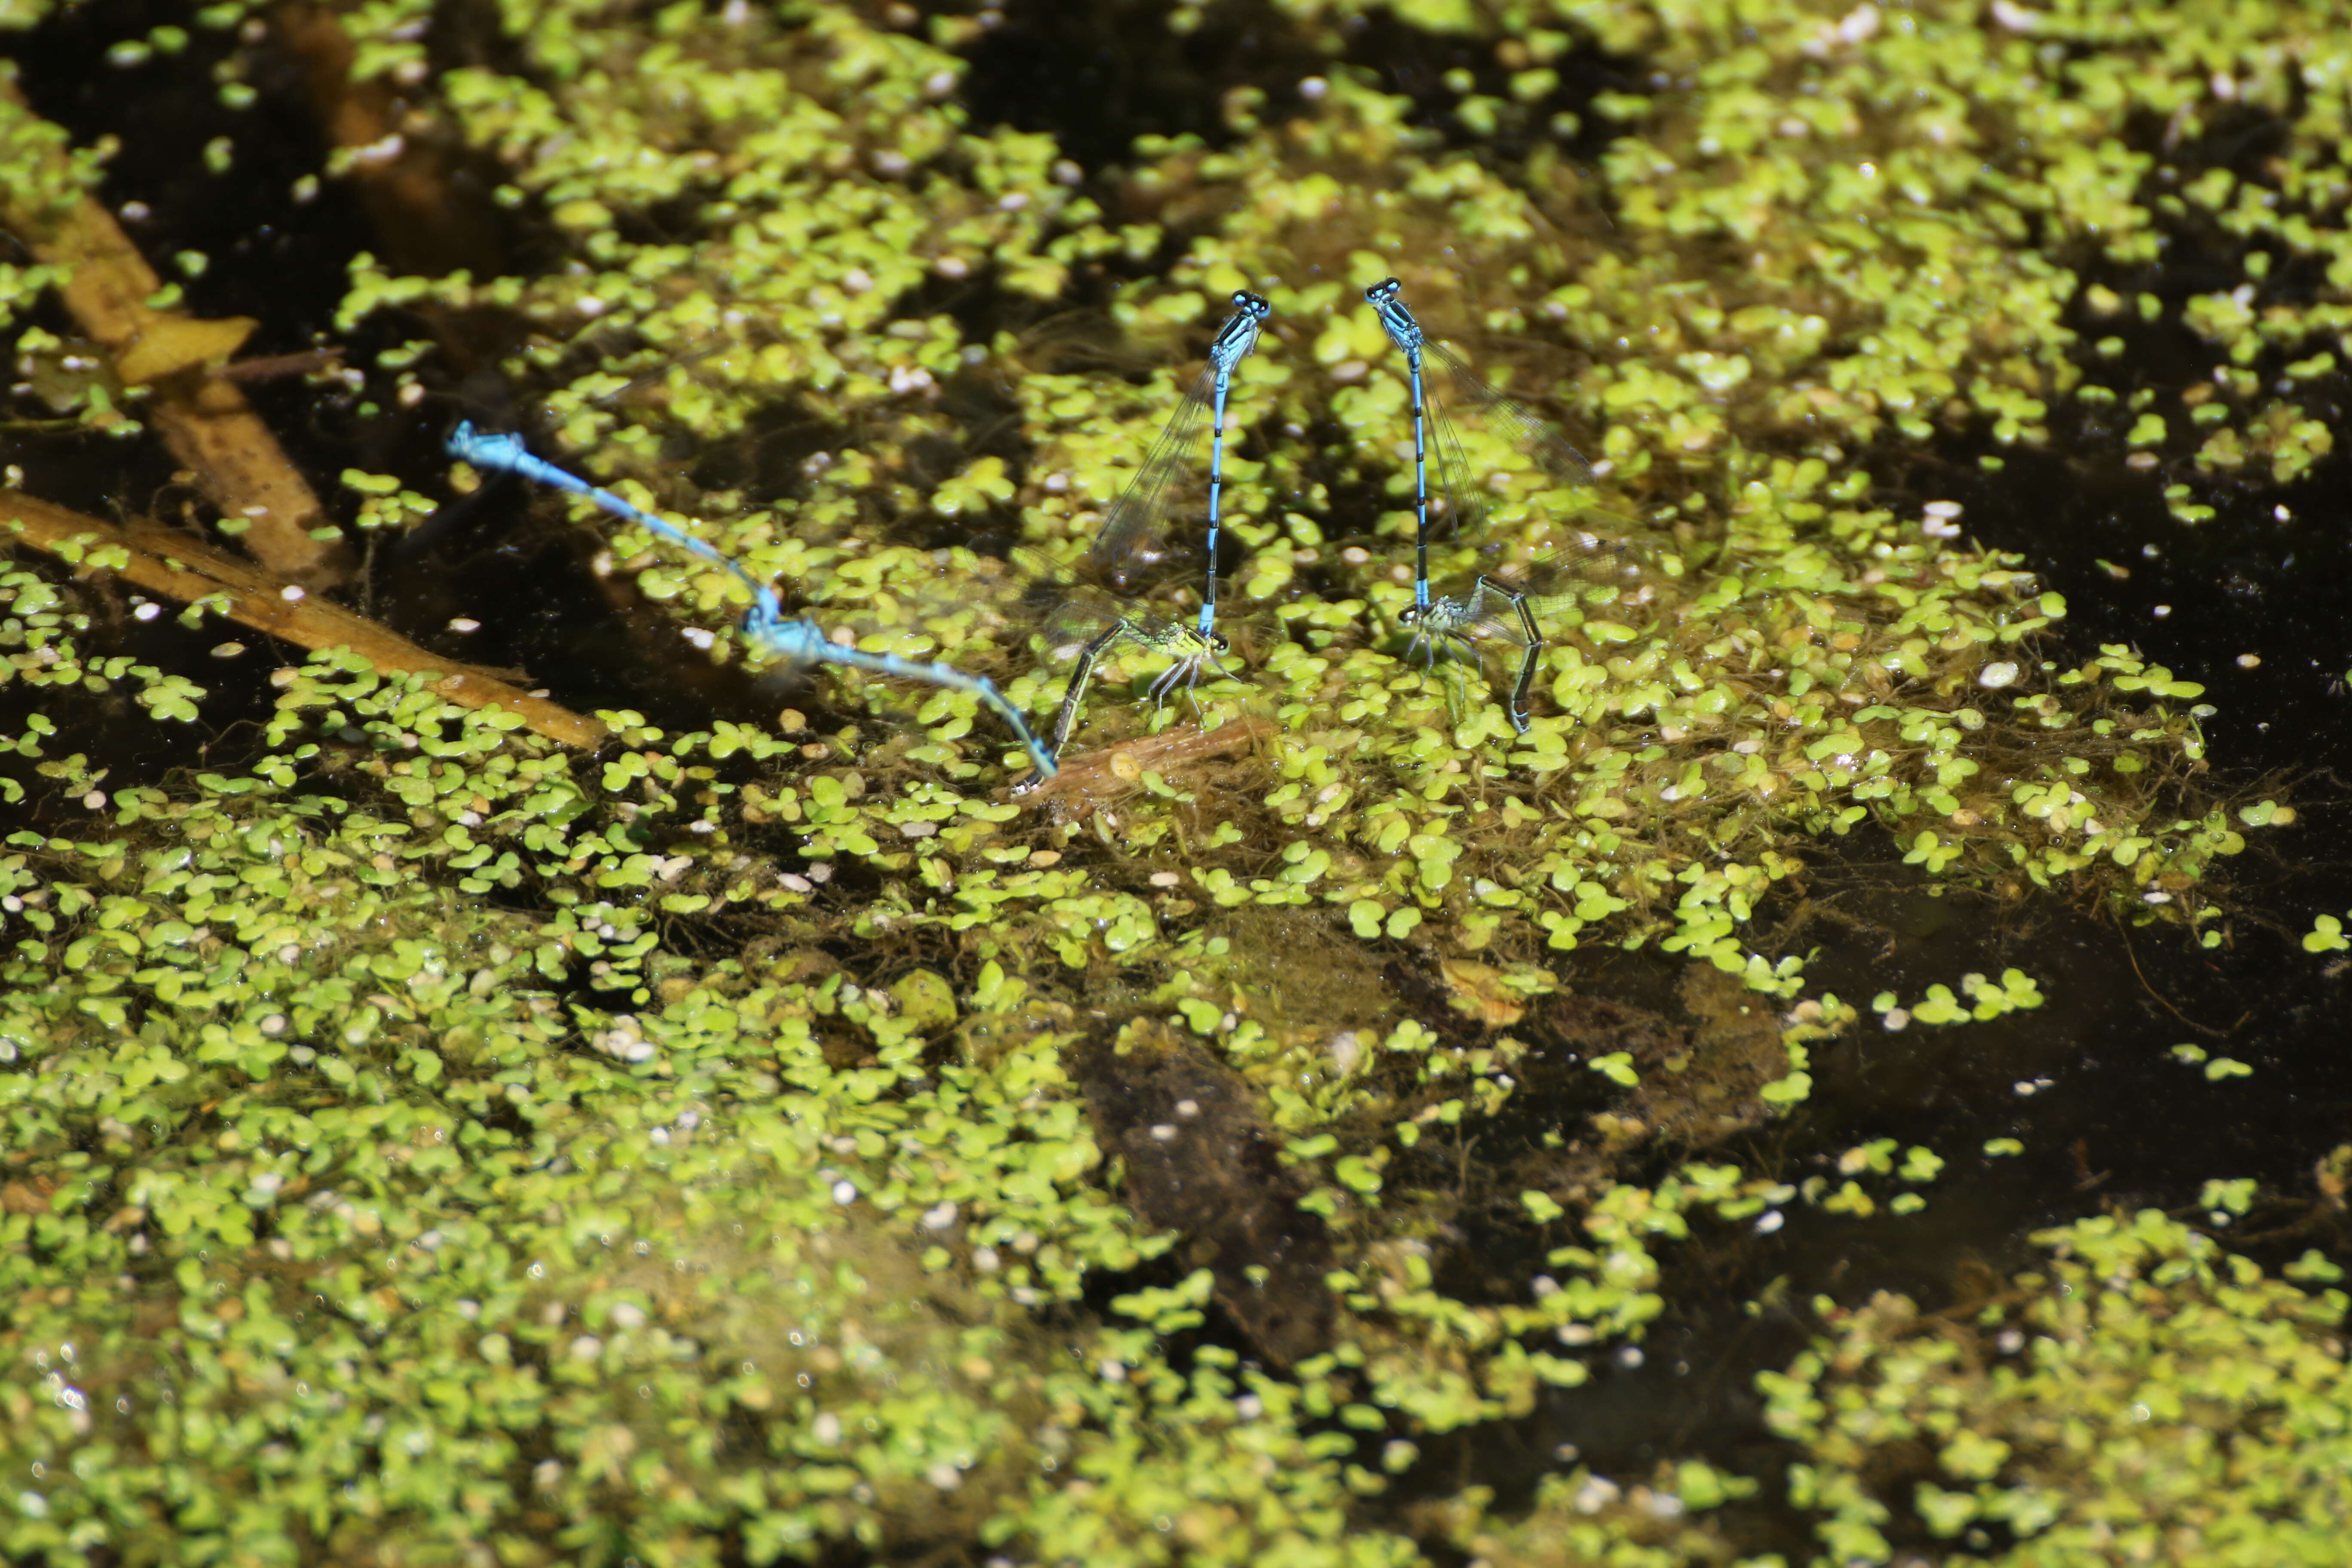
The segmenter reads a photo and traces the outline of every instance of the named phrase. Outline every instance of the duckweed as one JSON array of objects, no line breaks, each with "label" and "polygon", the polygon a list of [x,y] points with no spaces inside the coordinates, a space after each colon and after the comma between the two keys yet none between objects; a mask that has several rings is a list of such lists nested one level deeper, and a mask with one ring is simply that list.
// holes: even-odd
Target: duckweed
[{"label": "duckweed", "polygon": [[[1878,1564],[1896,1560],[1896,1541],[1927,1544],[1952,1561],[2057,1565],[2158,1560],[2327,1562],[2336,1551],[2344,1495],[2341,1408],[2347,1393],[2339,1267],[2311,1251],[2277,1276],[2158,1210],[2095,1217],[2036,1235],[2050,1260],[1989,1300],[1931,1314],[1888,1292],[1852,1309],[1822,1302],[1826,1332],[1786,1370],[1759,1378],[1771,1427],[1804,1450],[1788,1474],[1791,1500],[1820,1514],[1817,1535],[1829,1561]],[[2247,1211],[2254,1183],[2210,1183],[2202,1205],[2222,1222]]]},{"label": "duckweed", "polygon": [[[39,1478],[5,1520],[8,1550],[63,1561],[95,1541],[138,1550],[350,1554],[389,1534],[413,1552],[499,1548],[520,1561],[650,1550],[662,1538],[734,1539],[761,1562],[854,1540],[887,1552],[949,1529],[1100,1561],[1157,1562],[1162,1513],[1195,1561],[1407,1561],[1411,1542],[1349,1527],[1346,1500],[1380,1487],[1346,1432],[1434,1433],[1527,1410],[1538,1387],[1581,1382],[1581,1361],[1539,1347],[1634,1333],[1661,1309],[1649,1237],[1680,1238],[1692,1211],[1750,1212],[1771,1191],[1728,1167],[1604,1195],[1550,1260],[1564,1286],[1529,1305],[1472,1306],[1433,1292],[1426,1245],[1391,1228],[1420,1210],[1370,1178],[1389,1158],[1325,1135],[1296,1143],[1297,1207],[1332,1227],[1329,1258],[1276,1285],[1325,1328],[1281,1331],[1287,1376],[1200,1351],[1184,1372],[1162,1360],[1158,1336],[1266,1284],[1258,1247],[1125,1298],[1100,1327],[1047,1329],[1097,1276],[1138,1268],[1171,1245],[1128,1158],[1130,1212],[1099,1186],[1105,1152],[1071,1079],[1089,1036],[1076,1011],[1007,965],[1019,953],[1048,982],[1064,963],[1058,940],[1031,948],[1011,917],[974,927],[917,886],[914,858],[857,919],[877,934],[953,926],[961,985],[922,968],[877,977],[812,947],[827,878],[737,850],[727,802],[786,746],[749,730],[671,736],[621,711],[614,762],[580,762],[491,711],[465,710],[324,655],[281,679],[263,753],[244,767],[109,792],[82,757],[48,758],[39,721],[13,748],[85,799],[79,835],[19,831],[6,842],[5,1054],[10,1300],[9,1462]],[[1248,1116],[1239,1086],[1282,1082],[1323,1039],[1226,990],[1221,1013],[1181,979],[1160,1000],[1220,1041],[1243,1075],[1223,1089],[1171,1081],[1169,1109],[1118,1119],[1129,1149],[1154,1147],[1159,1126]],[[1467,1085],[1439,1120],[1489,1116],[1508,1101],[1507,1048],[1456,1059],[1442,1037],[1401,1024],[1379,1048],[1433,1086]],[[1339,1127],[1397,1092],[1389,1069],[1270,1099],[1275,1127]],[[1046,906],[1074,891],[1047,867],[997,884],[998,907]],[[845,809],[873,792],[860,774],[814,775],[803,807]],[[1231,948],[1192,936],[1200,984],[1216,994]]]},{"label": "duckweed", "polygon": [[[1593,46],[1639,63],[1651,91],[1596,95],[1590,111],[1612,132],[1601,170],[1622,244],[1559,302],[1571,313],[1598,305],[1587,342],[1645,345],[1631,364],[1596,363],[1578,395],[1668,421],[1727,384],[1750,418],[1800,432],[1830,425],[1865,443],[1888,430],[1917,442],[1951,428],[1986,428],[1998,444],[2040,441],[2062,402],[2096,408],[2115,399],[2100,340],[2176,321],[2210,354],[2210,375],[2174,388],[2125,388],[2134,422],[2117,435],[2159,467],[2209,477],[2257,468],[2284,483],[2333,454],[2333,433],[2297,399],[2300,384],[2331,371],[2351,319],[2338,301],[2291,281],[2352,268],[2336,146],[2343,136],[2345,48],[2339,7],[2299,3],[2252,16],[2221,0],[2195,0],[2155,13],[2116,5],[1853,6],[1842,16],[1699,0],[1515,0],[1496,6],[1414,5],[1415,26],[1477,38],[1517,84],[1570,48]],[[1555,92],[1486,97],[1464,76],[1455,115],[1495,118],[1520,135],[1564,130]],[[2243,278],[2204,292],[2145,292],[2149,264],[2194,254]],[[1360,0],[1278,0],[1281,11],[1325,30],[1370,8]],[[1538,153],[1526,174],[1574,202],[1577,176]],[[2254,124],[2273,139],[2259,164],[2232,157]],[[1685,449],[1703,451],[1723,438],[1690,415]],[[1737,284],[1695,277],[1737,256]],[[2171,419],[2141,401],[2160,396],[2181,414]]]},{"label": "duckweed", "polygon": [[[2251,262],[2344,252],[2331,174],[2333,32],[2260,49],[2204,3],[2158,31],[2105,5],[1769,15],[1708,3],[1397,7],[1422,28],[1493,37],[1507,84],[1454,105],[1471,130],[1613,128],[1598,166],[1455,152],[1340,55],[1352,2],[1283,0],[1330,67],[1296,104],[1232,100],[1225,139],[1146,138],[1116,195],[1044,135],[976,126],[959,96],[978,21],[936,17],[929,42],[839,5],[631,14],[567,3],[499,6],[495,52],[427,49],[439,12],[403,2],[350,14],[358,71],[414,89],[415,133],[462,140],[562,259],[530,276],[405,277],[360,258],[340,312],[347,331],[439,315],[510,328],[504,369],[567,464],[681,517],[866,647],[952,660],[1050,712],[1061,674],[1024,644],[1003,547],[1079,550],[1160,419],[1214,298],[1249,285],[1276,307],[1228,457],[1242,679],[1201,689],[1205,721],[1257,720],[1246,758],[1180,755],[1085,798],[996,799],[1005,760],[956,695],[844,680],[826,716],[667,730],[626,710],[592,759],[331,653],[283,670],[250,741],[185,752],[205,689],[110,653],[88,588],[0,566],[0,673],[27,701],[0,790],[41,813],[0,845],[0,1546],[13,1556],[767,1563],[988,1548],[1038,1561],[1381,1565],[1462,1552],[1495,1562],[1722,1563],[1748,1479],[1682,1460],[1639,1480],[1571,1468],[1515,1520],[1476,1489],[1402,1514],[1369,1507],[1446,1434],[1525,1415],[1646,1335],[1669,1259],[1708,1226],[1918,1209],[1949,1154],[1872,1137],[1793,1184],[1707,1151],[1807,1099],[1815,1047],[1859,1016],[1758,933],[1825,846],[1883,833],[1929,883],[2060,892],[2221,937],[2214,866],[2292,815],[2205,798],[2202,689],[2123,646],[2066,651],[2063,604],[2007,558],[1961,543],[1958,505],[1874,482],[1864,453],[1958,432],[2038,444],[2062,401],[2106,409],[2116,462],[2162,468],[2184,516],[2229,475],[2299,476],[2330,451],[2293,390],[2331,373],[2336,311]],[[2294,1539],[2284,1500],[2328,1484],[2339,1297],[2305,1294],[2159,1215],[2052,1232],[2053,1263],[1972,1323],[1820,1302],[1831,1338],[1763,1384],[1777,1429],[1808,1453],[1784,1488],[1835,1560],[1885,1561],[1896,1510],[1935,1537],[2084,1562],[2102,1541]],[[1452,572],[1591,526],[1639,532],[1670,571],[1654,603],[1557,626],[1526,737],[1402,657],[1411,475],[1405,385],[1360,292],[1392,273],[1501,380],[1544,398],[1607,468],[1597,496],[1564,496],[1475,431],[1497,531],[1444,546]],[[2171,316],[2226,361],[2200,396],[2098,385],[2077,320],[2110,337]],[[731,661],[730,579],[582,510],[619,571]],[[2125,133],[2152,112],[2197,149],[2224,101],[2279,117],[2293,145],[2252,181],[2183,175]],[[1652,949],[1683,963],[1682,1023],[1559,991],[1570,951]],[[1481,1220],[1545,1269],[1532,1289],[1458,1292],[1444,1248],[1479,1182],[1505,1194]],[[2122,287],[2160,241],[2225,235],[2251,280],[2184,304]],[[2006,970],[1874,1011],[1948,1025],[2039,1006],[2048,977]],[[191,760],[160,783],[115,782],[87,737],[98,721],[156,730]],[[369,413],[404,407],[453,379],[444,346],[404,342],[370,365]],[[50,375],[62,344],[16,337],[53,407],[124,431],[141,394]],[[444,480],[348,469],[346,511],[365,530],[409,527]],[[1653,89],[1563,105],[1553,65],[1595,44],[1654,69]],[[1524,1165],[1471,1175],[1470,1147],[1528,1104],[1580,1108]],[[2261,1485],[2231,1506],[2192,1429],[2210,1416],[2242,1443]],[[2115,1410],[2135,1394],[2154,1425],[2083,1444],[2048,1411]],[[1080,746],[1160,722],[1118,702],[1115,669]],[[59,279],[0,268],[0,326]],[[2140,1463],[2184,1479],[2126,1519]],[[0,99],[1,147],[52,132]],[[1547,1081],[1542,1037],[1599,1045]]]},{"label": "duckweed", "polygon": [[1888,1030],[1901,1030],[1913,1022],[1934,1025],[1987,1021],[2014,1011],[2039,1008],[2044,1000],[2036,983],[2022,972],[2011,967],[1996,982],[1980,973],[1969,973],[1961,977],[1959,990],[1969,1000],[1964,1004],[1949,986],[1931,984],[1921,1000],[1907,1007],[1899,1005],[1895,992],[1879,993],[1870,1005]]},{"label": "duckweed", "polygon": [[2305,952],[2316,954],[2343,951],[2352,946],[2343,933],[2343,921],[2334,915],[2322,914],[2315,917],[2314,929],[2302,937],[2302,946]]},{"label": "duckweed", "polygon": [[[1621,503],[1679,564],[1682,589],[1633,625],[1591,618],[1549,654],[1549,711],[1519,741],[1487,706],[1461,710],[1380,631],[1409,600],[1394,551],[1411,473],[1395,458],[1405,391],[1360,288],[1401,269],[1479,328],[1606,344],[1697,287],[1594,248],[1540,240],[1544,195],[1405,132],[1390,102],[1341,72],[1313,109],[1215,154],[1175,146],[1150,184],[1156,202],[1217,192],[1229,215],[1112,313],[1146,338],[1203,321],[1210,297],[1242,283],[1271,289],[1281,345],[1242,367],[1247,405],[1270,409],[1234,456],[1234,529],[1252,548],[1241,594],[1264,627],[1252,680],[1202,693],[1210,720],[1269,710],[1280,719],[1246,864],[1274,852],[1289,869],[1271,878],[1195,841],[1179,872],[1216,904],[1329,903],[1360,932],[1483,948],[1531,930],[1556,952],[1611,940],[1697,954],[1785,997],[1801,984],[1796,958],[1757,952],[1744,935],[1759,898],[1799,869],[1795,841],[1880,824],[1929,875],[2051,887],[2096,881],[2133,912],[2207,916],[2206,868],[2242,842],[2223,815],[2187,805],[2178,784],[2202,763],[2195,687],[2116,647],[2070,668],[2036,654],[2064,605],[2000,559],[1948,546],[1948,502],[1906,519],[1827,441],[1802,457],[1767,456],[1783,426],[1747,392],[1755,347],[1685,350],[1699,395],[1665,392],[1658,352],[1607,357],[1574,385],[1571,406],[1601,431]],[[469,69],[446,74],[441,110],[462,136],[505,160],[517,200],[608,213],[661,201],[673,241],[642,244],[604,220],[575,223],[583,265],[541,278],[397,279],[361,264],[343,316],[426,301],[511,313],[530,334],[509,371],[535,387],[578,465],[645,479],[634,499],[686,511],[755,571],[792,582],[824,623],[877,627],[860,644],[993,672],[1032,713],[1055,700],[1055,671],[1005,668],[1011,590],[976,544],[1082,544],[1171,393],[1051,370],[1051,336],[971,338],[948,315],[893,315],[911,289],[989,268],[1010,289],[1048,295],[1103,272],[1126,247],[1097,204],[1059,181],[1047,139],[971,129],[952,100],[959,58],[822,6],[789,34],[744,17],[721,33],[621,31],[570,11],[537,16],[514,41],[542,72],[531,87]],[[784,407],[816,447],[786,493],[694,490],[681,467],[733,468],[742,429]],[[725,578],[624,532],[614,551],[654,595],[716,629],[731,614]],[[994,375],[1018,404],[1018,458],[970,449],[947,389]],[[1166,814],[1198,807],[1179,780],[1118,815],[1130,845],[1172,848]],[[1520,477],[1497,517],[1538,545],[1557,505]],[[904,715],[950,743],[970,731],[969,704],[940,693]],[[1479,262],[1465,278],[1412,271],[1445,235],[1472,236]],[[1823,339],[1799,332],[1764,367],[1781,398]],[[948,542],[922,549],[877,539],[877,521]],[[951,751],[900,753],[971,778]],[[839,853],[892,841],[844,826]],[[1327,428],[1348,439],[1322,447],[1277,433]],[[1496,447],[1479,460],[1507,474],[1526,459]],[[1727,310],[1710,334],[1753,330]]]}]

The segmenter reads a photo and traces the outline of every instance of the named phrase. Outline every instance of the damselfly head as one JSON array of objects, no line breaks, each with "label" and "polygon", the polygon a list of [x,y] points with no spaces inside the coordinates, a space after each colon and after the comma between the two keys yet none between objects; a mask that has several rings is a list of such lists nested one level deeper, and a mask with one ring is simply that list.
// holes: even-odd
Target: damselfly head
[{"label": "damselfly head", "polygon": [[1217,384],[1221,388],[1242,359],[1254,350],[1262,328],[1272,312],[1268,300],[1243,289],[1231,296],[1236,313],[1223,324],[1210,350],[1209,360]]},{"label": "damselfly head", "polygon": [[1364,296],[1367,301],[1375,305],[1383,305],[1396,299],[1401,292],[1402,287],[1400,279],[1391,277],[1368,289]]},{"label": "damselfly head", "polygon": [[1397,618],[1399,626],[1409,629],[1417,626],[1423,618],[1425,611],[1420,605],[1407,606],[1399,612]]}]

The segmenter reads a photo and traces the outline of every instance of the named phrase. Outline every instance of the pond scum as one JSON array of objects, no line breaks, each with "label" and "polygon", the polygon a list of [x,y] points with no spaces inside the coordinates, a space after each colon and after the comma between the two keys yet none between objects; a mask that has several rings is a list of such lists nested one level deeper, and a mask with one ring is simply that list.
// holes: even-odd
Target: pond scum
[{"label": "pond scum", "polygon": [[[1407,23],[1486,40],[1495,69],[1447,79],[1454,140],[1534,148],[1516,162],[1458,150],[1342,58],[1352,2],[1270,7],[1328,66],[1288,100],[1235,89],[1223,143],[1146,137],[1109,212],[1049,136],[977,128],[959,98],[980,17],[842,7],[387,4],[348,11],[359,75],[402,84],[417,135],[475,149],[562,256],[528,275],[414,277],[355,262],[341,325],[375,342],[364,414],[447,386],[450,324],[500,321],[553,458],[698,529],[862,647],[988,674],[1033,716],[1059,696],[1005,609],[1004,543],[1081,549],[1234,289],[1275,304],[1226,458],[1238,679],[1201,688],[1203,724],[1255,720],[1239,752],[1129,746],[1079,791],[1006,798],[1017,758],[965,695],[842,677],[783,725],[663,730],[624,711],[593,757],[331,651],[283,670],[257,734],[212,736],[200,681],[114,654],[104,554],[6,565],[5,637],[23,721],[1,789],[41,816],[5,841],[0,977],[0,1550],[17,1562],[685,1563],[793,1560],[1129,1563],[1730,1563],[1790,1509],[1838,1563],[1928,1551],[2015,1563],[2328,1561],[2344,1517],[2342,1298],[2316,1254],[2277,1280],[2166,1216],[2094,1217],[2043,1236],[2051,1262],[1937,1320],[1897,1300],[1819,1304],[1825,1339],[1762,1387],[1793,1466],[1739,1477],[1692,1458],[1612,1478],[1567,1461],[1527,1510],[1423,1479],[1410,1508],[1383,1495],[1436,1438],[1523,1414],[1641,1340],[1676,1248],[1791,1205],[1916,1211],[1952,1152],[1868,1143],[1801,1191],[1707,1150],[1807,1097],[1809,1047],[1855,1019],[1759,929],[1774,896],[1844,834],[1884,833],[1935,882],[2087,900],[2225,948],[2209,873],[2286,809],[2200,800],[2198,689],[2121,647],[2065,653],[2059,602],[1928,496],[1880,496],[1859,455],[1963,428],[2032,445],[2063,407],[2191,499],[2190,473],[2294,479],[2329,450],[2294,389],[2336,370],[2352,31],[2340,6],[1530,5],[1401,4]],[[1605,464],[1598,495],[1676,563],[1676,590],[1637,616],[1558,627],[1524,735],[1402,659],[1412,525],[1404,383],[1362,290],[1389,274]],[[728,579],[579,509],[646,595],[730,660]],[[2212,349],[2213,376],[2179,396],[2102,382],[2132,324],[2171,311]],[[1581,948],[1679,954],[1683,1020],[1561,993]],[[0,182],[25,212],[95,182],[23,108],[0,100]],[[356,531],[403,529],[436,506],[442,478],[346,472],[341,509]],[[2180,304],[2121,286],[2169,243],[2233,257],[2243,279]],[[1580,514],[1521,480],[1486,541],[1445,541],[1456,574],[1486,542],[1540,551]],[[709,489],[782,415],[820,435],[789,486]],[[97,726],[152,726],[189,758],[161,784],[109,786]],[[58,275],[0,268],[21,379],[42,381],[72,346],[26,322]],[[1056,344],[1114,331],[1171,367],[1142,384],[1060,363]],[[2036,1005],[2036,977],[2013,972],[1930,998],[1923,1021]],[[1598,47],[1654,89],[1568,102],[1562,62]],[[1498,1280],[1465,1265],[1460,1225],[1476,1205],[1528,1268]],[[1108,687],[1090,701],[1075,754],[1148,727]],[[1515,1165],[1475,1135],[1531,1109],[1560,1123]],[[2206,166],[2206,137],[2273,121],[2260,167]],[[130,434],[142,404],[86,380],[67,412]],[[1058,314],[1121,275],[1108,326]],[[117,48],[125,63],[186,46],[169,27]],[[1584,165],[1555,148],[1594,124],[1614,138]],[[976,336],[941,300],[1014,323]]]}]

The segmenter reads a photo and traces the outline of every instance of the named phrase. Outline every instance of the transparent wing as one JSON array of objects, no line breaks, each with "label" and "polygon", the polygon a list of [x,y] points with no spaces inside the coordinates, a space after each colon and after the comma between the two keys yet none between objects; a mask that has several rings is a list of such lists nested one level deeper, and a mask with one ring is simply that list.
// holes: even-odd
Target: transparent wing
[{"label": "transparent wing", "polygon": [[1521,648],[1530,640],[1517,604],[1506,595],[1496,592],[1482,582],[1467,595],[1467,612],[1457,618],[1452,634],[1458,638],[1497,642]]},{"label": "transparent wing", "polygon": [[1591,611],[1631,611],[1660,600],[1669,580],[1655,551],[1639,543],[1580,531],[1572,543],[1528,563],[1498,569],[1479,577],[1455,603],[1465,606],[1458,622],[1458,635],[1524,647],[1529,639],[1528,618],[1537,622],[1537,636],[1546,618],[1570,604]]},{"label": "transparent wing", "polygon": [[1047,661],[1063,665],[1076,658],[1084,647],[1127,616],[1118,598],[1092,583],[1082,580],[1080,571],[1049,557],[1032,546],[1020,546],[1010,554],[1021,589],[1021,616],[1044,637]]},{"label": "transparent wing", "polygon": [[1148,608],[1141,601],[1093,580],[1091,556],[1073,567],[1052,561],[1033,547],[1019,546],[1011,553],[1015,571],[1023,582],[1022,614],[1043,637],[1049,663],[1070,664],[1114,627],[1119,629],[1112,643],[1124,642],[1183,661],[1210,655],[1210,650],[1190,622],[1172,620]]},{"label": "transparent wing", "polygon": [[1566,488],[1583,488],[1595,483],[1591,464],[1552,426],[1519,401],[1479,377],[1462,357],[1443,342],[1428,341],[1426,350],[1447,370],[1453,405],[1465,416],[1475,417],[1495,436],[1521,448],[1548,478]]},{"label": "transparent wing", "polygon": [[1214,370],[1205,370],[1195,379],[1139,469],[1110,507],[1087,558],[1091,571],[1106,583],[1125,588],[1166,553],[1171,517],[1203,479],[1201,452],[1215,387]]},{"label": "transparent wing", "polygon": [[1431,523],[1433,537],[1449,530],[1455,538],[1475,538],[1484,528],[1488,514],[1483,487],[1473,483],[1474,473],[1463,447],[1460,435],[1444,402],[1423,391],[1432,471]]},{"label": "transparent wing", "polygon": [[1628,608],[1654,600],[1668,583],[1657,552],[1641,543],[1579,530],[1570,543],[1518,569],[1497,574],[1540,608],[1557,605],[1572,599],[1596,608],[1612,605]]},{"label": "transparent wing", "polygon": [[1434,479],[1432,525],[1454,529],[1456,538],[1475,538],[1486,523],[1494,492],[1484,480],[1495,463],[1473,464],[1456,416],[1471,418],[1489,440],[1517,451],[1553,486],[1580,489],[1595,482],[1591,465],[1550,425],[1522,404],[1478,377],[1456,353],[1433,340],[1424,348],[1447,371],[1445,389],[1425,384],[1424,397]]}]

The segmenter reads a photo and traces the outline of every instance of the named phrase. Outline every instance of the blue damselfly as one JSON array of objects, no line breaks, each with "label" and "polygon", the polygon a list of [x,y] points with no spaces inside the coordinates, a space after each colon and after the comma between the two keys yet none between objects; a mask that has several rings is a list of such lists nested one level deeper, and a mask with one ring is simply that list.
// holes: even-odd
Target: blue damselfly
[{"label": "blue damselfly", "polygon": [[[1428,335],[1402,300],[1402,282],[1391,277],[1365,291],[1387,335],[1406,359],[1413,424],[1415,517],[1414,602],[1399,618],[1413,634],[1409,652],[1424,653],[1432,666],[1447,650],[1476,662],[1475,643],[1498,638],[1521,647],[1520,665],[1507,711],[1517,732],[1529,728],[1528,700],[1544,644],[1543,618],[1573,603],[1638,605],[1654,596],[1663,576],[1658,557],[1644,547],[1580,527],[1568,544],[1529,563],[1482,574],[1457,596],[1432,596],[1427,550],[1433,522],[1444,522],[1464,538],[1475,536],[1486,521],[1485,486],[1474,483],[1453,415],[1474,417],[1492,437],[1520,449],[1544,477],[1560,488],[1582,489],[1593,483],[1592,468],[1552,426],[1517,400],[1482,379],[1450,347]],[[1449,394],[1442,397],[1430,384],[1426,369],[1433,359],[1448,373]]]},{"label": "blue damselfly", "polygon": [[1222,325],[1209,350],[1208,363],[1191,386],[1134,477],[1112,503],[1090,558],[1108,563],[1108,579],[1126,589],[1133,568],[1157,558],[1164,547],[1173,514],[1188,495],[1204,419],[1211,434],[1208,476],[1205,594],[1196,629],[1204,644],[1213,637],[1217,602],[1217,560],[1222,504],[1223,433],[1231,384],[1239,363],[1254,350],[1272,308],[1264,298],[1244,290],[1231,296],[1235,313]]},{"label": "blue damselfly", "polygon": [[753,578],[738,563],[714,546],[529,452],[519,436],[480,434],[467,421],[459,425],[446,442],[448,454],[482,470],[505,472],[590,499],[607,510],[725,569],[743,584],[751,600],[740,626],[748,643],[796,667],[826,663],[965,691],[997,713],[1013,731],[1042,778],[1055,772],[1053,754],[1039,742],[1022,715],[988,678],[970,675],[940,661],[922,662],[890,654],[871,653],[829,639],[813,620],[785,617],[772,587]]}]

